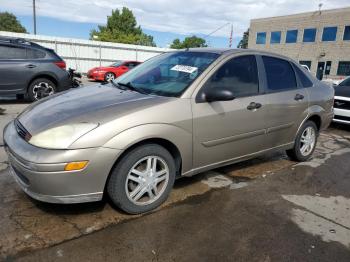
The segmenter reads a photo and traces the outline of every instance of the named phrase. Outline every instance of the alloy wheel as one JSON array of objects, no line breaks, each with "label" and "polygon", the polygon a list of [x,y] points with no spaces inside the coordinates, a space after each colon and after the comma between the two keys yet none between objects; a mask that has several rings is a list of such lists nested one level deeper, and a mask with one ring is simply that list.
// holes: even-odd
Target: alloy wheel
[{"label": "alloy wheel", "polygon": [[308,156],[313,150],[315,146],[316,142],[316,132],[313,127],[308,126],[304,131],[301,136],[300,143],[300,153],[304,156]]},{"label": "alloy wheel", "polygon": [[34,86],[32,90],[33,90],[33,98],[34,96],[35,100],[38,100],[51,95],[55,93],[55,91],[54,87],[49,84],[50,83],[44,82],[40,82]]},{"label": "alloy wheel", "polygon": [[106,73],[105,80],[108,82],[110,82],[114,80],[115,78],[115,77],[112,73],[108,73],[107,75]]},{"label": "alloy wheel", "polygon": [[169,169],[167,164],[163,158],[156,156],[147,156],[138,161],[130,170],[127,176],[125,187],[126,194],[129,200],[133,203],[137,205],[148,205],[154,203],[164,192],[167,186],[169,179]]}]

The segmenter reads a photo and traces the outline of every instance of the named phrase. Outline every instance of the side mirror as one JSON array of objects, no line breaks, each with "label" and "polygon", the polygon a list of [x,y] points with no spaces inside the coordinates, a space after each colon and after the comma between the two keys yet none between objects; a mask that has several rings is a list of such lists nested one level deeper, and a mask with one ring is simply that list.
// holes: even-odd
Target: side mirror
[{"label": "side mirror", "polygon": [[211,89],[207,91],[204,93],[205,97],[205,100],[210,103],[210,102],[221,101],[229,101],[234,99],[235,97],[232,91],[227,89],[221,88],[211,88]]}]

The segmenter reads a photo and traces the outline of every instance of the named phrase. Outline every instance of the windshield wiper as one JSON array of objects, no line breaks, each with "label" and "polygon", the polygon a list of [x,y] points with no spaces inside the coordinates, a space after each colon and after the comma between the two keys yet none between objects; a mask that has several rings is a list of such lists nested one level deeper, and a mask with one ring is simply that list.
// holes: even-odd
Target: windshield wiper
[{"label": "windshield wiper", "polygon": [[126,87],[127,89],[138,92],[142,94],[147,94],[146,92],[141,89],[137,88],[130,83],[131,82],[125,83],[118,82],[117,84],[120,86]]}]

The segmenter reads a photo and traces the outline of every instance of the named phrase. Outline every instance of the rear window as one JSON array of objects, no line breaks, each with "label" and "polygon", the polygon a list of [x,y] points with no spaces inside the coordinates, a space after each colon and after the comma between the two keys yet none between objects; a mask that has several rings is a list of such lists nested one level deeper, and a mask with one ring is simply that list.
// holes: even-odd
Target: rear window
[{"label": "rear window", "polygon": [[293,66],[297,75],[301,82],[302,86],[306,88],[306,87],[310,87],[313,86],[313,82],[307,77],[305,72],[303,72],[300,68],[293,64]]},{"label": "rear window", "polygon": [[268,88],[269,90],[274,92],[295,89],[297,88],[296,80],[294,71],[291,65],[288,61],[282,59],[266,56],[262,57],[265,68],[267,80]]}]

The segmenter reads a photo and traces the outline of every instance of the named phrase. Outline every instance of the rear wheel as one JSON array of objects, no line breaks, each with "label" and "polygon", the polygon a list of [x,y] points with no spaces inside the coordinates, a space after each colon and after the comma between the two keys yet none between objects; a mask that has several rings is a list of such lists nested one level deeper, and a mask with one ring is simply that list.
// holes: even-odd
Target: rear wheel
[{"label": "rear wheel", "polygon": [[106,73],[104,79],[106,82],[110,82],[114,80],[115,78],[115,74],[111,72],[107,72],[109,73]]},{"label": "rear wheel", "polygon": [[156,144],[148,144],[136,148],[127,153],[121,160],[113,170],[107,185],[107,190],[110,197],[114,204],[126,212],[132,214],[137,214],[147,212],[156,208],[166,200],[173,186],[175,178],[175,163],[173,158],[169,152],[164,148]]},{"label": "rear wheel", "polygon": [[33,80],[29,87],[27,93],[27,99],[32,102],[35,101],[39,100],[48,96],[52,95],[57,92],[56,91],[56,85],[51,81],[45,78],[40,78]]},{"label": "rear wheel", "polygon": [[310,159],[316,147],[317,139],[318,135],[318,131],[317,127],[315,123],[311,121],[306,121],[300,129],[297,135],[293,149],[287,150],[287,155],[293,160],[301,162],[306,161]]}]

